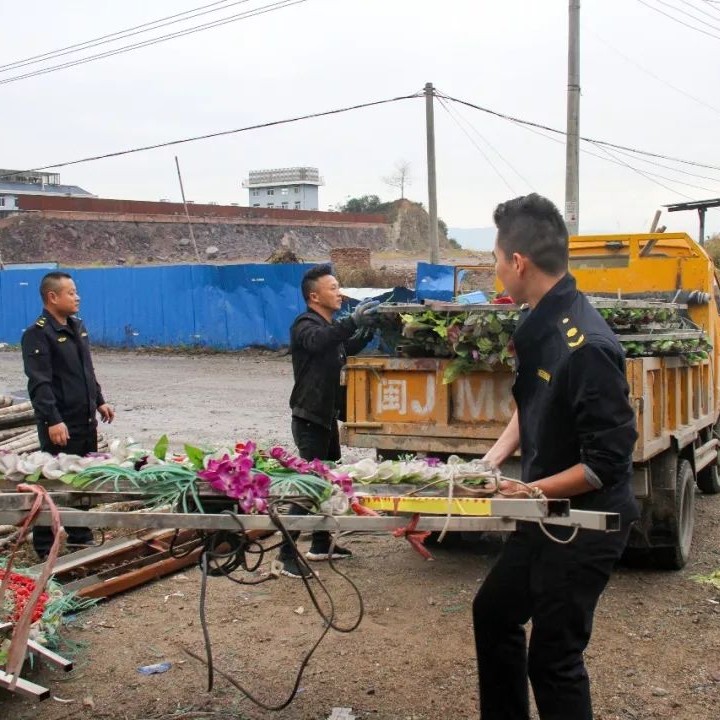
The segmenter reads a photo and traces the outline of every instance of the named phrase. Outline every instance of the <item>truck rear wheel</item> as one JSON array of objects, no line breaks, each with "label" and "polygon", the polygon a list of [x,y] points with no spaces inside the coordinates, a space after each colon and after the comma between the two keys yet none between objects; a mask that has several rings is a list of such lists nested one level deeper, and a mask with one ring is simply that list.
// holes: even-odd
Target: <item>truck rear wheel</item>
[{"label": "truck rear wheel", "polygon": [[720,471],[718,467],[718,460],[716,462],[698,472],[697,479],[697,484],[701,491],[706,494],[716,494],[720,493]]},{"label": "truck rear wheel", "polygon": [[[697,473],[697,484],[701,491],[706,494],[716,494],[720,493],[720,453],[717,460]],[[720,438],[718,434],[718,427],[714,426],[710,435],[711,438]]]},{"label": "truck rear wheel", "polygon": [[683,568],[689,559],[694,527],[695,481],[693,470],[689,461],[681,458],[678,462],[674,496],[675,512],[671,524],[672,545],[656,547],[652,549],[654,564],[662,569],[675,570]]}]

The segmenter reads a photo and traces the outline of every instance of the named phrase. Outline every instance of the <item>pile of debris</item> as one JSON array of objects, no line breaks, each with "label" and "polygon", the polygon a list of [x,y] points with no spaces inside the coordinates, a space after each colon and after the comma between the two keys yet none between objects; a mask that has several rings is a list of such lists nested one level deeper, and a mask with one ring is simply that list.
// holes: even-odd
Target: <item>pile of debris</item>
[{"label": "pile of debris", "polygon": [[17,453],[27,453],[39,450],[39,442],[33,408],[29,401],[22,401],[18,402],[10,396],[0,396],[0,451],[5,451]]}]

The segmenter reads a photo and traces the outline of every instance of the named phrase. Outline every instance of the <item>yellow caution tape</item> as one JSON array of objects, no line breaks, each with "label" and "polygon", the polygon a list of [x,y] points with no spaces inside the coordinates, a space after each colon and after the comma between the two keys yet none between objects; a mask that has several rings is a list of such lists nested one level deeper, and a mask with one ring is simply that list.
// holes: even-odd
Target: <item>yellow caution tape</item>
[{"label": "yellow caution tape", "polygon": [[359,496],[358,499],[361,505],[373,510],[402,513],[415,513],[435,515],[445,515],[449,513],[455,515],[486,517],[491,515],[491,500],[486,498],[453,498],[449,503],[447,497],[383,496]]}]

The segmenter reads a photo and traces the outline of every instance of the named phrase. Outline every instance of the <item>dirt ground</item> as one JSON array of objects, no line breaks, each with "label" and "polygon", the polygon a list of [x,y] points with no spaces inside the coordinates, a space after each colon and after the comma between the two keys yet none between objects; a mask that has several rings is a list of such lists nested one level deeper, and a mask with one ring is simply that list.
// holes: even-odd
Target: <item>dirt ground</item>
[{"label": "dirt ground", "polygon": [[[297,700],[277,715],[257,708],[219,676],[211,693],[207,693],[205,667],[184,652],[183,646],[203,655],[203,643],[198,613],[200,571],[192,569],[114,599],[76,617],[69,625],[68,638],[81,646],[76,656],[77,669],[66,675],[41,667],[28,676],[50,686],[54,698],[38,704],[0,691],[0,717],[9,720],[79,718],[141,719],[230,718],[326,719],[336,707],[351,708],[354,717],[384,720],[477,718],[476,672],[471,630],[470,601],[497,554],[500,541],[493,539],[458,548],[433,548],[435,562],[426,562],[404,541],[385,536],[359,536],[349,541],[356,555],[341,565],[361,590],[366,614],[359,628],[349,635],[330,632],[306,669]],[[685,570],[673,573],[618,569],[596,612],[595,632],[587,653],[597,720],[717,720],[720,716],[720,592],[691,578],[720,568],[720,496],[698,496],[693,560]],[[287,400],[292,380],[289,359],[272,354],[193,356],[96,353],[96,367],[106,395],[117,407],[116,435],[130,435],[147,446],[166,432],[175,445],[186,441],[220,443],[249,438],[291,446]],[[209,579],[208,615],[216,665],[269,703],[282,701],[290,690],[298,664],[322,628],[301,582],[286,578],[247,588],[220,578]],[[332,590],[340,622],[348,624],[356,617],[357,605],[346,585],[322,563],[319,571]],[[0,389],[20,389],[25,385],[18,352],[0,352]],[[137,667],[165,661],[173,664],[167,673],[148,676],[138,674]]]}]

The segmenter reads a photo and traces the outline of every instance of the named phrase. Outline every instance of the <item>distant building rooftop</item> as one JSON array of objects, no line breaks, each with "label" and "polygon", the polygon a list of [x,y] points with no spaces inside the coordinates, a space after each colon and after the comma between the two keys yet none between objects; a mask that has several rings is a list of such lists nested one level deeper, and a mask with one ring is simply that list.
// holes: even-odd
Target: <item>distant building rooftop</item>
[{"label": "distant building rooftop", "polygon": [[88,197],[95,197],[93,194],[78,186],[55,184],[47,184],[24,182],[9,182],[0,178],[0,194],[11,195],[35,195],[39,194]]},{"label": "distant building rooftop", "polygon": [[249,171],[249,179],[243,182],[243,187],[248,188],[301,185],[312,185],[319,186],[324,184],[324,179],[320,176],[317,168],[309,167],[293,167],[291,168],[285,168]]}]

